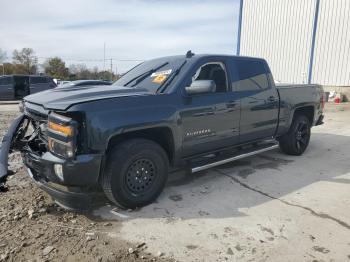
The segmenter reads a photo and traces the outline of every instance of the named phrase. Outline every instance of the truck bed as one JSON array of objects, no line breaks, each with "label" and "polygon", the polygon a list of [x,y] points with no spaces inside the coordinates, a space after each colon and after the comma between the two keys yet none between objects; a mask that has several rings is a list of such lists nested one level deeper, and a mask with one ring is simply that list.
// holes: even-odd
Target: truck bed
[{"label": "truck bed", "polygon": [[292,116],[294,112],[298,107],[302,107],[309,106],[315,108],[315,111],[313,112],[314,118],[314,122],[311,124],[315,125],[316,117],[322,114],[322,101],[324,92],[321,85],[313,84],[276,84],[277,89],[280,97],[280,113],[278,133],[286,132],[290,125],[290,121],[292,120]]}]

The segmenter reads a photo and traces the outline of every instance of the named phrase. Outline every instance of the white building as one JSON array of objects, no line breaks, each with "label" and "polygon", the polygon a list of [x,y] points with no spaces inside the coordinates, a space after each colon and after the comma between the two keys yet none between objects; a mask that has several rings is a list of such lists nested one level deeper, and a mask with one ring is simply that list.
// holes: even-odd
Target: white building
[{"label": "white building", "polygon": [[350,0],[241,0],[240,24],[239,26],[237,54],[264,58],[268,61],[275,79],[281,82],[296,83],[316,83],[328,86],[350,86]]}]

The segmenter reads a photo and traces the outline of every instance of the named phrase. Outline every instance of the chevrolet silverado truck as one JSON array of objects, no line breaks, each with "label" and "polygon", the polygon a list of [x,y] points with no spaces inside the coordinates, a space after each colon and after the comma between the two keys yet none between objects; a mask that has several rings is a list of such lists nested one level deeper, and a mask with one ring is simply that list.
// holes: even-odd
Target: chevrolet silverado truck
[{"label": "chevrolet silverado truck", "polygon": [[4,184],[8,175],[8,154],[13,151],[20,151],[29,176],[61,205],[68,208],[83,209],[101,192],[113,203],[123,208],[133,208],[145,206],[157,198],[165,186],[169,172],[188,167],[195,172],[279,147],[284,152],[291,155],[301,155],[309,144],[311,127],[323,123],[324,94],[321,85],[294,85],[276,86],[267,63],[262,59],[236,56],[212,55],[196,55],[189,51],[186,55],[165,57],[143,62],[126,73],[111,86],[97,86],[58,88],[27,96],[20,105],[22,114],[15,119],[3,139],[0,155],[0,178]]}]

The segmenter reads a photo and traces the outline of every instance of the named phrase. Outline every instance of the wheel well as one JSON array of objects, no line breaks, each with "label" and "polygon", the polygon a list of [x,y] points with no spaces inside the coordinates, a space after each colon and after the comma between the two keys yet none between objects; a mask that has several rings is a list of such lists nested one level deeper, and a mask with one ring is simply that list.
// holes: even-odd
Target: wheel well
[{"label": "wheel well", "polygon": [[294,117],[298,115],[302,115],[306,116],[309,120],[311,125],[313,124],[314,114],[314,107],[312,106],[304,106],[306,107],[297,108],[294,113]]},{"label": "wheel well", "polygon": [[158,144],[164,149],[168,156],[170,164],[173,162],[174,152],[174,142],[172,132],[169,128],[165,127],[156,127],[158,128],[153,128],[141,130],[133,131],[114,136],[109,141],[107,149],[107,154],[113,147],[119,143],[128,139],[139,138],[149,139]]}]

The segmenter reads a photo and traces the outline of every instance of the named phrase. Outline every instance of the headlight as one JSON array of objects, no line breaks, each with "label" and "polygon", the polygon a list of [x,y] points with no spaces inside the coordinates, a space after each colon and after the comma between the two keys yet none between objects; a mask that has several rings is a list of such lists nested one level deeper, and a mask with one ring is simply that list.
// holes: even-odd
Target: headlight
[{"label": "headlight", "polygon": [[48,149],[53,153],[57,155],[61,156],[65,158],[73,158],[75,154],[76,146],[77,122],[70,118],[65,116],[59,115],[55,113],[50,113],[48,119]]},{"label": "headlight", "polygon": [[48,128],[49,128],[53,131],[69,137],[71,137],[73,134],[73,127],[71,126],[64,126],[53,122],[49,120],[48,124]]},{"label": "headlight", "polygon": [[50,137],[48,139],[48,147],[50,151],[58,155],[62,156],[66,158],[72,158],[74,155],[74,147],[72,142],[65,143],[65,142],[60,141]]}]

